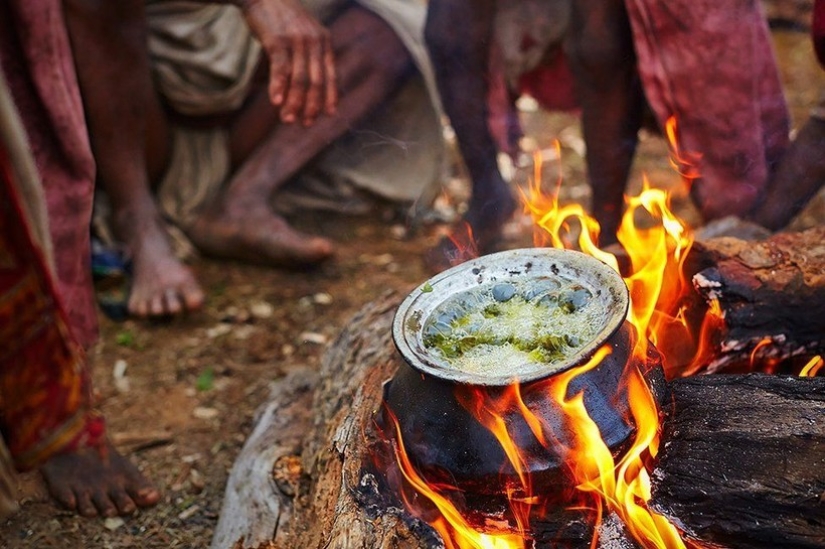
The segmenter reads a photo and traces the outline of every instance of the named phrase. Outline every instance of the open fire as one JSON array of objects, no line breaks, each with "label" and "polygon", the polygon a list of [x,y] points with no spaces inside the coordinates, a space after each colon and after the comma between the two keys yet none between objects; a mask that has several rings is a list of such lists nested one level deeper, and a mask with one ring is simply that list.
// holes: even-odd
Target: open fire
[{"label": "open fire", "polygon": [[[447,549],[510,549],[535,547],[534,525],[554,506],[585,515],[593,528],[591,547],[599,546],[599,525],[608,514],[619,518],[627,533],[638,545],[647,548],[703,547],[700,542],[683,538],[676,526],[647,507],[651,494],[650,474],[659,450],[660,422],[663,413],[645,372],[662,365],[668,378],[697,374],[709,362],[713,338],[724,325],[720,307],[712,302],[698,331],[685,319],[685,300],[691,285],[682,276],[682,265],[694,240],[690,229],[670,210],[668,194],[645,183],[640,195],[626,198],[628,206],[618,236],[624,252],[621,257],[598,247],[599,226],[579,205],[559,206],[555,194],[544,194],[540,180],[541,166],[538,158],[534,180],[524,197],[525,207],[536,223],[536,246],[579,249],[621,272],[631,298],[626,320],[633,326],[632,351],[622,375],[620,389],[629,404],[626,421],[634,427],[628,441],[618,446],[608,444],[584,402],[584,390],[570,388],[573,381],[598,367],[612,352],[610,344],[599,347],[585,362],[529,385],[514,383],[501,392],[474,385],[457,385],[456,397],[477,423],[493,434],[506,459],[501,468],[513,473],[500,489],[507,506],[497,514],[472,508],[472,495],[444,479],[432,480],[416,468],[394,411],[388,406],[383,417],[388,419],[384,434],[391,441],[399,480],[393,487],[401,496],[408,511],[430,524],[440,535]],[[552,490],[532,473],[536,453],[527,449],[506,418],[515,411],[549,455],[559,456],[565,480]],[[687,186],[696,176],[690,156],[679,150],[674,121],[667,128],[673,154],[672,159]],[[562,412],[561,426],[551,424],[531,407],[524,391],[540,392]],[[814,375],[824,364],[818,357],[805,366],[802,375]]]}]

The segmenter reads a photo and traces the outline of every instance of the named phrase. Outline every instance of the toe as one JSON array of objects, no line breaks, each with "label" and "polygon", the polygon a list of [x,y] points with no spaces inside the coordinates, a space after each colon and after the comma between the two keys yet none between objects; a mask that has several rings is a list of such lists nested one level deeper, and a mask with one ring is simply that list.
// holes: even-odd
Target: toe
[{"label": "toe", "polygon": [[150,301],[149,310],[150,315],[155,316],[160,316],[164,315],[164,300],[162,295],[157,295],[152,297]]},{"label": "toe", "polygon": [[146,507],[154,505],[160,500],[160,492],[143,477],[141,476],[136,479],[127,487],[129,495],[132,501],[140,507]]},{"label": "toe", "polygon": [[73,491],[68,484],[61,484],[56,486],[50,483],[49,484],[49,491],[53,498],[62,506],[72,511],[77,510],[77,500]]},{"label": "toe", "polygon": [[191,284],[184,287],[181,292],[185,306],[187,310],[196,310],[202,307],[205,297],[203,292],[197,284]]},{"label": "toe", "polygon": [[183,311],[184,306],[181,299],[176,290],[172,289],[167,289],[164,293],[164,299],[165,305],[164,310],[165,314],[175,315]]},{"label": "toe", "polygon": [[77,491],[75,494],[77,505],[76,509],[79,514],[86,517],[92,517],[97,516],[97,510],[92,500],[90,493],[84,490],[85,491]]},{"label": "toe", "polygon": [[118,515],[118,509],[107,493],[101,491],[93,493],[92,498],[93,503],[99,515],[105,517],[112,517]]},{"label": "toe", "polygon": [[128,309],[131,314],[137,317],[146,317],[148,314],[148,305],[146,300],[133,293],[129,300]]},{"label": "toe", "polygon": [[133,498],[138,505],[142,507],[146,507],[154,505],[160,500],[160,492],[155,488],[151,486],[147,486],[137,490],[133,494]]},{"label": "toe", "polygon": [[109,496],[111,500],[117,508],[117,514],[122,515],[128,515],[134,513],[137,507],[135,503],[124,488],[119,487],[110,491]]}]

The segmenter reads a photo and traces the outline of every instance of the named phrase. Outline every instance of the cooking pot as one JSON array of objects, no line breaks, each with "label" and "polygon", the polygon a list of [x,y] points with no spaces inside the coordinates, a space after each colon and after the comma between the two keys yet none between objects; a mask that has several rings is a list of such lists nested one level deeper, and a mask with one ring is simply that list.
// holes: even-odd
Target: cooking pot
[{"label": "cooking pot", "polygon": [[[406,450],[417,470],[430,482],[445,482],[476,493],[498,493],[517,476],[495,436],[467,410],[468,395],[481,392],[489,399],[502,398],[510,385],[518,382],[523,402],[562,444],[568,439],[560,409],[546,391],[546,383],[559,373],[587,362],[602,345],[609,345],[612,352],[595,367],[571,380],[568,397],[582,391],[584,404],[608,447],[618,452],[634,430],[623,380],[630,368],[640,368],[660,403],[665,396],[666,386],[659,353],[651,344],[645,361],[633,356],[635,330],[626,320],[629,303],[628,289],[620,275],[602,261],[579,252],[552,248],[533,248],[507,251],[480,257],[438,274],[413,290],[402,302],[394,317],[392,337],[403,360],[398,372],[384,386],[385,405],[398,421]],[[521,295],[523,302],[539,299],[546,288],[554,289],[554,299],[564,299],[563,293],[580,292],[600,312],[598,325],[588,324],[588,337],[564,356],[548,361],[523,359],[483,372],[460,369],[427,339],[452,304],[477,301],[479,295],[491,296],[494,301]],[[560,459],[551,443],[547,448],[536,438],[518,407],[512,406],[502,414],[509,433],[527,459],[526,468],[535,482],[558,482]]]}]

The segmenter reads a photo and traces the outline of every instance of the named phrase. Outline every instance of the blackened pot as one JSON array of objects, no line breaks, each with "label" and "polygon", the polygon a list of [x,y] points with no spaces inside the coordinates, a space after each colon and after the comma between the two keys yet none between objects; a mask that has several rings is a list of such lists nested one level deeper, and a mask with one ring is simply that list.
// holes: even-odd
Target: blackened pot
[{"label": "blackened pot", "polygon": [[[625,320],[629,304],[628,290],[620,275],[599,260],[578,252],[548,248],[534,248],[504,252],[481,257],[443,272],[416,288],[400,305],[393,323],[393,339],[404,361],[397,373],[384,387],[385,402],[399,423],[406,451],[417,468],[430,482],[446,482],[477,493],[499,493],[516,474],[495,436],[466,410],[467,395],[480,390],[493,399],[503,394],[511,384],[519,383],[523,402],[563,443],[566,439],[561,413],[546,391],[546,381],[561,372],[585,363],[605,343],[613,350],[597,367],[573,379],[568,390],[568,397],[583,390],[584,403],[609,449],[618,450],[633,431],[623,379],[628,368],[640,368],[659,399],[666,389],[659,353],[650,345],[647,360],[641,361],[633,357],[634,328]],[[482,376],[457,370],[424,346],[422,328],[445,300],[476,288],[515,280],[522,284],[547,277],[560,277],[585,287],[600,303],[605,312],[604,321],[596,335],[575,353],[559,363],[518,365],[519,376],[506,375]],[[527,459],[527,469],[536,481],[555,482],[559,475],[560,456],[537,440],[520,411],[514,407],[503,414],[508,431]]]}]

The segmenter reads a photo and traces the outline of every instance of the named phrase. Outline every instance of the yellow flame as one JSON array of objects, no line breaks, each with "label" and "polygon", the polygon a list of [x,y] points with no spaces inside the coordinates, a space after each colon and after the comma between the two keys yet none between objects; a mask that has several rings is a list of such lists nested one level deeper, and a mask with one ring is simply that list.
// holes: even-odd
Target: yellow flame
[{"label": "yellow flame", "polygon": [[674,549],[686,547],[676,528],[664,517],[649,510],[646,504],[651,496],[649,475],[645,465],[645,456],[655,457],[658,451],[659,437],[659,421],[656,403],[640,371],[636,368],[630,368],[628,382],[628,398],[636,429],[633,444],[617,465],[609,449],[602,438],[597,425],[587,413],[581,391],[570,398],[566,397],[569,384],[575,377],[597,366],[610,352],[609,347],[603,347],[587,364],[559,375],[557,381],[551,385],[552,398],[558,403],[565,414],[567,424],[574,436],[567,461],[581,491],[599,493],[609,509],[623,520],[633,538],[644,547],[654,547],[658,549]]},{"label": "yellow flame", "polygon": [[803,368],[800,373],[800,377],[812,377],[816,376],[818,372],[822,369],[825,364],[825,360],[821,356],[817,355],[810,360]]}]

